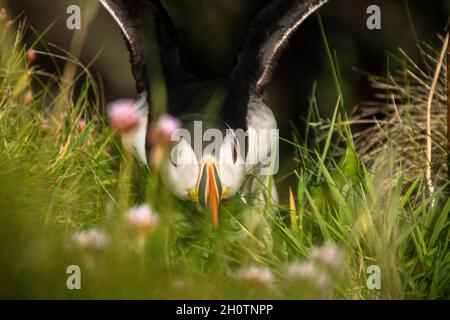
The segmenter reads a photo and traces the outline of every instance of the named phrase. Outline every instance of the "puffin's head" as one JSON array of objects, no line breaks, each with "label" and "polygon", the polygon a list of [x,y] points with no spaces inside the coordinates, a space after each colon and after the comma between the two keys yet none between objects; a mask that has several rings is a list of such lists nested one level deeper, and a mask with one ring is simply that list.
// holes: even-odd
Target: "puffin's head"
[{"label": "puffin's head", "polygon": [[245,170],[245,164],[244,157],[239,147],[239,143],[232,133],[225,136],[225,137],[217,152],[208,152],[204,149],[205,154],[197,156],[191,146],[185,139],[181,138],[179,142],[173,146],[170,152],[166,153],[161,166],[161,177],[166,186],[178,197],[182,199],[189,199],[193,201],[198,202],[210,213],[213,225],[217,227],[219,223],[219,205],[222,200],[229,198],[236,194],[240,188],[244,180]]}]

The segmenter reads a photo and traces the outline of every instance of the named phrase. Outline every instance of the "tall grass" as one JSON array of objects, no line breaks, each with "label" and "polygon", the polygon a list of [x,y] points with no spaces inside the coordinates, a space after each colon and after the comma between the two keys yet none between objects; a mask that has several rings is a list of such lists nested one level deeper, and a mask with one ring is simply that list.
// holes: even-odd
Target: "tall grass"
[{"label": "tall grass", "polygon": [[[88,76],[78,97],[53,90],[59,83],[59,75],[50,75],[27,61],[27,50],[21,44],[22,29],[16,32],[0,24],[0,208],[0,298],[11,298],[336,298],[341,299],[414,298],[427,299],[448,298],[450,294],[450,255],[448,249],[450,200],[442,196],[445,185],[438,185],[433,195],[427,192],[427,184],[421,175],[405,183],[405,171],[395,164],[395,149],[391,148],[378,156],[386,159],[382,167],[366,167],[352,145],[352,135],[341,106],[344,102],[336,76],[338,96],[333,119],[321,119],[318,113],[314,92],[310,100],[309,135],[324,136],[325,143],[311,149],[298,135],[292,141],[282,140],[296,147],[298,167],[293,170],[299,181],[293,188],[294,200],[290,207],[271,203],[252,205],[238,197],[224,202],[221,208],[221,227],[213,231],[205,214],[192,203],[176,200],[162,185],[157,174],[131,161],[104,122],[103,107],[92,102],[88,97],[93,85]],[[161,219],[155,231],[147,235],[144,244],[137,241],[136,234],[129,228],[126,213],[129,208],[140,203],[150,203]],[[69,290],[66,286],[68,265],[78,265],[81,269],[81,290]],[[377,264],[381,271],[381,288],[372,290],[367,287],[367,268]],[[96,242],[87,245],[73,240],[75,233],[92,228],[98,230]],[[65,96],[62,113],[55,118],[54,108],[60,102],[61,95]],[[321,121],[329,124],[324,131],[314,125]],[[337,75],[335,61],[330,62]],[[123,168],[131,165],[131,173]]]}]

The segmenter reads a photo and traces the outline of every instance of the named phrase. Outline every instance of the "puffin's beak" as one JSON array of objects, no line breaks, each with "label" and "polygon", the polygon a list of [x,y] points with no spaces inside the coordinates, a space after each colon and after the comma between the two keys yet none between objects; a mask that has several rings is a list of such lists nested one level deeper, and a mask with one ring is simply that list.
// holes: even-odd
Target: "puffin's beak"
[{"label": "puffin's beak", "polygon": [[197,193],[200,204],[206,208],[211,215],[213,225],[216,229],[219,224],[219,204],[222,198],[222,186],[218,172],[216,164],[208,160],[204,163],[200,173],[200,176]]}]

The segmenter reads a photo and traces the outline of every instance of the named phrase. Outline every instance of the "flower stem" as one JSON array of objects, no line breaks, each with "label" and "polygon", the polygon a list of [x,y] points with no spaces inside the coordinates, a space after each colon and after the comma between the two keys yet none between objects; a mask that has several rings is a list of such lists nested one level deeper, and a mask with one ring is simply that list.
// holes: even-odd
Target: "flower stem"
[{"label": "flower stem", "polygon": [[118,208],[119,212],[124,212],[129,206],[130,197],[131,193],[131,187],[133,167],[133,156],[130,151],[124,150],[124,151],[120,167],[118,186]]}]

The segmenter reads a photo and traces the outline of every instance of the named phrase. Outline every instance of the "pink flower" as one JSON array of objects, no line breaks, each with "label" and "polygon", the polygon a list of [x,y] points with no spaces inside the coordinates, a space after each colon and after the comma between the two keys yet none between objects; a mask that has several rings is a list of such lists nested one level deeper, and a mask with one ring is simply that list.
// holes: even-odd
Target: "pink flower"
[{"label": "pink flower", "polygon": [[80,119],[77,125],[79,131],[81,132],[85,130],[86,128],[86,120],[82,119]]},{"label": "pink flower", "polygon": [[37,56],[36,51],[32,50],[28,51],[27,55],[27,59],[29,63],[33,63],[36,59]]},{"label": "pink flower", "polygon": [[118,100],[112,103],[108,107],[108,117],[111,128],[116,132],[120,134],[127,133],[137,128],[139,124],[139,119],[138,112],[135,101],[130,99],[124,99],[122,100]]},{"label": "pink flower", "polygon": [[157,121],[157,122],[150,127],[148,138],[152,144],[152,148],[151,152],[149,156],[151,168],[158,171],[164,155],[165,149],[173,144],[171,139],[173,134],[177,129],[181,128],[181,121],[174,117],[169,114],[163,114]]},{"label": "pink flower", "polygon": [[76,232],[73,236],[73,241],[75,245],[84,250],[89,251],[98,251],[106,247],[109,243],[109,236],[104,231],[94,228],[86,230]]},{"label": "pink flower", "polygon": [[32,102],[33,98],[33,94],[31,90],[27,90],[29,91],[26,91],[23,97],[23,100],[25,104],[28,104]]},{"label": "pink flower", "polygon": [[128,221],[131,227],[136,231],[146,233],[154,231],[159,222],[159,217],[157,213],[153,211],[151,207],[147,204],[143,204],[132,208],[128,211],[127,216]]},{"label": "pink flower", "polygon": [[323,246],[319,247],[314,247],[311,251],[310,256],[311,260],[324,267],[330,272],[334,273],[338,273],[342,269],[344,261],[344,257],[342,253],[334,244],[327,242]]},{"label": "pink flower", "polygon": [[181,126],[181,121],[178,119],[174,117],[169,114],[163,114],[158,120],[156,125],[156,129],[162,133],[166,138],[170,139],[170,138],[175,130],[179,129]]},{"label": "pink flower", "polygon": [[177,129],[181,128],[181,121],[174,117],[169,114],[163,114],[158,120],[152,127],[150,133],[150,138],[153,143],[166,144],[170,142],[172,135]]},{"label": "pink flower", "polygon": [[244,283],[251,285],[258,285],[258,286],[271,284],[273,280],[273,277],[271,272],[268,268],[264,267],[260,267],[255,265],[253,265],[246,268],[243,268],[238,271],[236,275],[237,279]]}]

